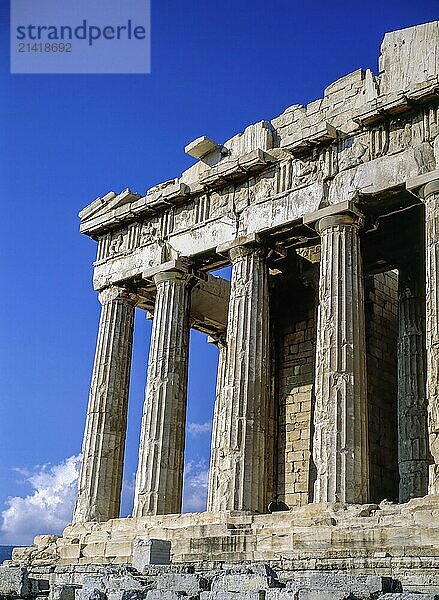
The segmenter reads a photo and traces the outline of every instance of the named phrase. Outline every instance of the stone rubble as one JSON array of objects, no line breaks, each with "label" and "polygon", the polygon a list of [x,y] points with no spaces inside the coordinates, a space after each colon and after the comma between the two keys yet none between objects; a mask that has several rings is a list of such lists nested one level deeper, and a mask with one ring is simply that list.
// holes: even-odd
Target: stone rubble
[{"label": "stone rubble", "polygon": [[108,600],[175,600],[179,599],[204,600],[371,600],[439,600],[439,585],[430,589],[427,593],[405,591],[399,581],[389,577],[362,575],[351,575],[340,572],[312,572],[301,580],[295,579],[292,573],[280,579],[275,571],[267,565],[259,563],[236,566],[224,564],[220,569],[196,572],[194,565],[182,565],[177,570],[169,566],[153,567],[141,574],[130,566],[113,566],[89,568],[81,572],[76,568],[74,575],[76,583],[65,583],[68,573],[62,569],[49,569],[45,572],[32,572],[25,568],[0,567],[1,591],[2,600]]}]

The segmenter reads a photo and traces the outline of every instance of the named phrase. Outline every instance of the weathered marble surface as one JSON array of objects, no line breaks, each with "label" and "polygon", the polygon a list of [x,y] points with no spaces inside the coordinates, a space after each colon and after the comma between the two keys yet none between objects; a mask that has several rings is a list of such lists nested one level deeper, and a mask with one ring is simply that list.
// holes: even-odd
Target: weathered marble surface
[{"label": "weathered marble surface", "polygon": [[189,344],[189,317],[190,295],[188,288],[188,276],[184,270],[172,269],[159,272],[153,277],[157,292],[150,348],[146,389],[140,440],[139,455],[134,504],[134,515],[139,516],[154,514],[179,513],[181,509],[183,477]]},{"label": "weathered marble surface", "polygon": [[316,358],[314,432],[313,455],[317,474],[314,489],[314,502],[345,502],[360,503],[369,501],[369,478],[367,426],[367,392],[363,272],[360,248],[359,231],[363,221],[362,215],[350,213],[325,216],[317,221],[317,228],[321,237],[320,299],[318,317]]},{"label": "weathered marble surface", "polygon": [[426,309],[427,321],[426,336],[427,358],[427,389],[429,444],[429,449],[434,463],[430,466],[429,493],[434,494],[439,494],[439,290],[438,286],[439,268],[439,178],[426,184],[422,191],[425,204],[426,244]]},{"label": "weathered marble surface", "polygon": [[[429,469],[429,485],[428,490],[430,494],[439,494],[439,339],[439,301],[438,290],[439,248],[439,169],[415,178],[407,183],[407,188],[418,194],[425,204],[425,245],[426,289],[426,359],[427,363],[426,376],[426,389],[428,409],[429,457],[431,463]],[[439,166],[439,161],[436,155],[436,166]]]},{"label": "weathered marble surface", "polygon": [[268,465],[273,452],[273,439],[269,438],[268,424],[270,409],[269,379],[270,375],[269,339],[268,271],[265,261],[265,249],[257,244],[246,244],[233,246],[228,251],[232,265],[232,275],[228,322],[226,338],[227,360],[221,366],[220,376],[222,381],[215,410],[216,432],[212,442],[212,467],[209,492],[209,509],[218,512],[226,510],[253,510],[265,513],[269,499],[269,480]]},{"label": "weathered marble surface", "polygon": [[123,472],[131,360],[133,335],[135,298],[120,288],[108,288],[100,293],[99,298],[102,305],[84,437],[82,451],[83,456],[78,488],[78,495],[74,517],[75,521],[105,521],[119,516],[120,500]]},{"label": "weathered marble surface", "polygon": [[399,500],[404,503],[411,498],[423,496],[428,492],[428,476],[429,464],[431,460],[428,445],[427,408],[426,392],[425,351],[425,339],[423,323],[425,319],[425,296],[424,273],[412,264],[405,264],[399,271],[399,330],[398,353],[398,449],[400,481],[399,486]]}]

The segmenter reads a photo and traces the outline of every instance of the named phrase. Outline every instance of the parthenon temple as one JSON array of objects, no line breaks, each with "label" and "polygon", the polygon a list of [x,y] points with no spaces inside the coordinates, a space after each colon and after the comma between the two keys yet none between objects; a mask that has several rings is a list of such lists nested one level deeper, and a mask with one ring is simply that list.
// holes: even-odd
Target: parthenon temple
[{"label": "parthenon temple", "polygon": [[[137,538],[171,540],[173,561],[293,561],[304,569],[317,559],[333,568],[349,560],[353,569],[425,572],[439,565],[439,21],[385,34],[377,71],[358,69],[327,86],[322,97],[304,106],[293,104],[275,119],[259,121],[223,143],[202,135],[186,146],[185,151],[195,162],[180,176],[139,194],[127,189],[97,198],[80,212],[81,232],[98,242],[93,284],[102,305],[83,444],[83,459],[74,517],[60,539],[38,538],[31,549],[16,549],[13,559],[19,564],[45,554],[61,565],[131,563]],[[188,380],[189,336],[191,327],[207,334],[219,353],[206,513],[181,514]],[[134,309],[143,309],[153,323],[148,360],[145,353],[146,389],[141,429],[133,515],[119,518],[134,328]],[[230,265],[231,281],[214,273]]]}]

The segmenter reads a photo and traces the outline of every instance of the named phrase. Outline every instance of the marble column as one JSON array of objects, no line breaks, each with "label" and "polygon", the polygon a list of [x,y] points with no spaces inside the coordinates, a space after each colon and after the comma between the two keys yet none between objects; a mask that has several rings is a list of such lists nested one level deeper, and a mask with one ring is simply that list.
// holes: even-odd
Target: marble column
[{"label": "marble column", "polygon": [[102,306],[91,385],[86,423],[82,451],[83,456],[79,482],[78,495],[73,522],[105,521],[119,516],[121,489],[122,485],[128,402],[135,302],[124,290],[113,287],[100,292],[99,297]]},{"label": "marble column", "polygon": [[439,494],[439,286],[439,177],[429,182],[420,190],[425,206],[425,232],[426,254],[426,340],[427,362],[427,393],[428,415],[429,449],[432,459],[432,463],[429,469],[429,494]]},{"label": "marble column", "polygon": [[217,512],[216,504],[218,499],[218,495],[217,491],[219,487],[220,481],[219,475],[221,471],[221,462],[224,460],[222,444],[222,439],[225,434],[227,426],[227,413],[224,409],[225,407],[221,401],[221,394],[224,387],[224,383],[227,360],[227,347],[224,334],[213,338],[208,339],[218,347],[219,352],[217,376],[216,389],[216,394],[212,430],[211,451],[209,475],[207,506],[207,511],[212,512]]},{"label": "marble column", "polygon": [[365,325],[363,278],[359,233],[361,222],[356,213],[327,215],[318,221],[317,228],[321,236],[321,253],[318,321],[316,355],[315,398],[313,457],[316,469],[316,480],[314,488],[314,502],[333,502],[362,503],[368,501],[369,487],[367,420]]},{"label": "marble column", "polygon": [[425,339],[424,332],[425,310],[425,295],[424,274],[417,263],[410,262],[399,266],[399,304],[398,308],[399,320],[398,353],[398,462],[400,479],[399,486],[399,502],[406,502],[414,497],[421,497],[427,494],[429,461],[425,369]]},{"label": "marble column", "polygon": [[169,270],[155,274],[154,279],[157,290],[153,320],[144,408],[142,421],[134,506],[134,516],[181,513],[184,458],[187,390],[189,341],[189,313],[190,299],[187,274],[180,270]]},{"label": "marble column", "polygon": [[267,417],[271,400],[269,390],[269,377],[270,373],[269,354],[268,272],[265,260],[265,250],[257,245],[242,245],[229,248],[229,255],[232,265],[232,275],[226,340],[227,356],[224,367],[224,384],[218,396],[216,411],[220,429],[215,434],[215,470],[210,480],[209,509],[215,511],[236,510],[248,510],[265,512],[267,508],[267,443]]}]

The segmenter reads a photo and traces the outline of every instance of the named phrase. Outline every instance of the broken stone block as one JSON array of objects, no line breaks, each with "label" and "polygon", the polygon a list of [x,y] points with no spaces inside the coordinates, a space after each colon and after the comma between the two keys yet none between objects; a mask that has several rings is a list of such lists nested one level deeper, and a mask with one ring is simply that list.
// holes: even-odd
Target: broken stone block
[{"label": "broken stone block", "polygon": [[266,563],[256,563],[240,564],[226,563],[222,565],[222,570],[229,574],[235,573],[244,574],[252,574],[264,576],[269,576],[276,579],[277,575],[275,571]]},{"label": "broken stone block", "polygon": [[78,600],[106,600],[107,598],[106,594],[103,591],[96,588],[88,588],[85,590],[83,589],[79,591],[78,595],[77,596]]},{"label": "broken stone block", "polygon": [[158,575],[156,581],[156,586],[158,590],[166,590],[182,592],[189,596],[196,596],[202,591],[206,590],[208,586],[207,580],[199,575],[193,574],[164,573]]},{"label": "broken stone block", "polygon": [[78,592],[76,596],[76,600],[107,600],[107,593],[106,595],[107,585],[108,581],[102,577],[85,577],[84,579],[82,588]]},{"label": "broken stone block", "polygon": [[26,568],[18,567],[0,566],[0,595],[24,598],[30,595],[32,588],[31,583],[28,577],[28,572]]},{"label": "broken stone block", "polygon": [[311,575],[309,584],[309,588],[324,590],[341,591],[346,591],[353,597],[359,600],[375,598],[386,592],[397,592],[402,591],[401,584],[391,578],[372,575],[352,575],[344,573],[334,572],[318,572]]},{"label": "broken stone block", "polygon": [[75,600],[75,594],[78,587],[73,585],[52,584],[50,588],[49,600]]},{"label": "broken stone block", "polygon": [[232,592],[226,591],[208,591],[200,593],[200,600],[265,600],[265,592],[263,591]]},{"label": "broken stone block", "polygon": [[295,599],[300,600],[348,600],[351,598],[351,594],[349,590],[328,590],[312,588],[304,588],[306,589],[301,589],[295,592]]},{"label": "broken stone block", "polygon": [[185,595],[181,592],[170,591],[154,590],[149,590],[145,596],[146,600],[178,600]]},{"label": "broken stone block", "polygon": [[149,590],[143,588],[141,589],[122,589],[115,591],[109,592],[107,595],[108,600],[146,600]]},{"label": "broken stone block", "polygon": [[298,600],[298,589],[289,588],[291,589],[272,589],[266,590],[265,595],[265,600]]},{"label": "broken stone block", "polygon": [[213,152],[219,148],[219,145],[208,137],[206,136],[201,136],[185,146],[184,150],[186,154],[193,157],[198,159],[202,158],[206,155]]},{"label": "broken stone block", "polygon": [[408,592],[404,592],[400,593],[390,593],[380,596],[380,600],[439,600],[439,594],[420,593]]},{"label": "broken stone block", "polygon": [[108,600],[144,600],[148,589],[144,580],[140,580],[134,574],[130,573],[128,569],[123,569],[122,571],[109,578],[107,586],[107,596]]},{"label": "broken stone block", "polygon": [[212,591],[219,592],[243,592],[258,591],[278,586],[277,580],[271,576],[255,574],[228,574],[219,576],[212,581]]},{"label": "broken stone block", "polygon": [[148,565],[170,565],[170,557],[171,541],[152,539],[143,539],[139,538],[134,541],[133,552],[133,560],[132,564],[135,569],[141,573],[143,573]]}]

